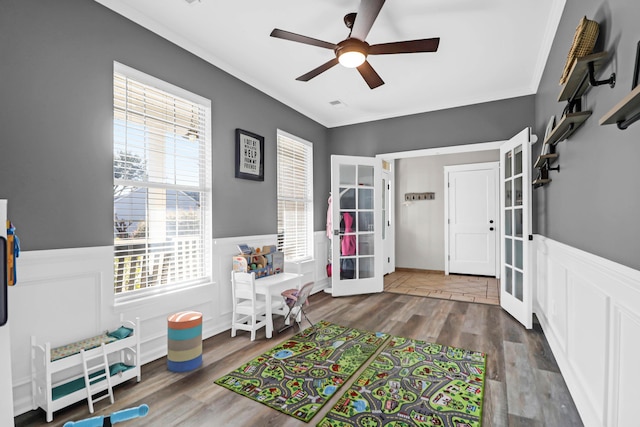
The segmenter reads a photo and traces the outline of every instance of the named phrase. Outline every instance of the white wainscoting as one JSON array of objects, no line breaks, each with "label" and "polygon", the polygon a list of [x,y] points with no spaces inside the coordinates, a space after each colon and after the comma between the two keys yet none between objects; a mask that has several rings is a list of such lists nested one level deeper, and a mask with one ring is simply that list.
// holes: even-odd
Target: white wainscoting
[{"label": "white wainscoting", "polygon": [[[331,286],[331,280],[327,275],[326,267],[328,262],[329,249],[331,241],[326,237],[326,231],[319,231],[314,233],[314,248],[313,277],[315,284],[312,292],[315,293]],[[306,279],[310,279],[312,277],[305,277]]]},{"label": "white wainscoting", "polygon": [[[212,282],[197,287],[155,295],[132,301],[115,304],[113,293],[113,250],[112,246],[23,252],[17,261],[18,285],[9,289],[9,306],[14,403],[14,414],[19,415],[32,409],[30,383],[30,336],[35,335],[40,342],[49,341],[54,346],[66,344],[117,327],[120,317],[128,319],[141,318],[141,362],[146,363],[167,355],[167,318],[170,314],[184,310],[196,310],[203,313],[203,339],[230,329],[231,309],[230,269],[232,256],[237,254],[237,244],[244,243],[254,246],[272,245],[276,242],[276,235],[266,235],[214,239],[212,247]],[[315,260],[293,265],[287,264],[284,269],[303,273],[303,280],[316,282],[315,293],[328,285],[325,268],[328,240],[322,231],[314,234]]]},{"label": "white wainscoting", "polygon": [[536,313],[581,416],[585,426],[611,427],[639,425],[635,397],[640,380],[638,357],[640,353],[640,271],[632,269],[541,236],[536,235],[536,269],[537,283],[533,307]]}]

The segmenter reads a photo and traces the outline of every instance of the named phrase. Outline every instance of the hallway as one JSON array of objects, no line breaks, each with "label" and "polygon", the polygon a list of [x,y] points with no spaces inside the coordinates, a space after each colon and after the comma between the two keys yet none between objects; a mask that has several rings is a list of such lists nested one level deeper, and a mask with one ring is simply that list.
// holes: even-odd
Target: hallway
[{"label": "hallway", "polygon": [[384,277],[384,291],[394,293],[443,299],[487,304],[494,305],[499,305],[499,282],[495,277],[452,275],[447,276],[441,271],[397,268],[395,272]]}]

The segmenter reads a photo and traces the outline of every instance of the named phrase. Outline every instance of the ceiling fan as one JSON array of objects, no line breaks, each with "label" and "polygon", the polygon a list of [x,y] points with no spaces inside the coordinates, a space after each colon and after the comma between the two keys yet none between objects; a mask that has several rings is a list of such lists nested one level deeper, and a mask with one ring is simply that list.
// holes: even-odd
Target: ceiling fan
[{"label": "ceiling fan", "polygon": [[347,14],[344,18],[345,25],[351,30],[348,38],[336,44],[278,29],[272,31],[269,36],[333,50],[335,54],[334,58],[296,79],[300,81],[308,81],[331,68],[339,63],[348,68],[356,68],[371,89],[381,86],[385,83],[365,58],[369,55],[429,52],[437,51],[440,38],[433,38],[369,45],[365,40],[386,0],[361,0],[360,6],[357,12]]}]

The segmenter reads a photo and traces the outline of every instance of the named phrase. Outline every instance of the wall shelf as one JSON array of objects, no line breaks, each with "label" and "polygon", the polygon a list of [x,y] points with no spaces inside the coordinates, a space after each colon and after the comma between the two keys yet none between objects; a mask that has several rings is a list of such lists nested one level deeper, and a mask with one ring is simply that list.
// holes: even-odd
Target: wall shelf
[{"label": "wall shelf", "polygon": [[581,57],[576,60],[567,80],[559,96],[558,101],[567,101],[572,98],[576,99],[581,97],[589,87],[589,72],[590,62],[593,68],[590,75],[593,76],[599,70],[608,58],[608,53],[605,51],[582,57]]},{"label": "wall shelf", "polygon": [[551,182],[553,180],[549,178],[544,179],[540,178],[536,178],[532,183],[533,186],[537,188]]},{"label": "wall shelf", "polygon": [[[566,100],[567,104],[563,111],[562,118],[545,138],[541,152],[549,151],[539,156],[534,165],[539,171],[538,177],[531,183],[536,188],[541,187],[552,181],[549,177],[549,171],[560,172],[560,166],[551,167],[552,163],[556,161],[559,155],[555,151],[556,144],[569,138],[591,115],[592,111],[582,111],[582,97],[590,87],[607,84],[612,88],[616,85],[615,72],[606,80],[596,80],[596,75],[610,58],[608,52],[604,51],[580,57],[576,59],[569,73],[566,81],[558,97],[559,102]],[[545,150],[547,144],[551,147]]]},{"label": "wall shelf", "polygon": [[631,92],[600,119],[599,124],[602,125],[617,124],[619,129],[624,129],[640,118],[640,85],[637,85]]},{"label": "wall shelf", "polygon": [[543,186],[551,182],[553,180],[549,176],[549,171],[553,170],[559,172],[560,166],[554,168],[550,168],[548,164],[544,164],[543,166],[539,168],[539,173],[537,177],[533,180],[532,184],[534,188],[538,188]]},{"label": "wall shelf", "polygon": [[534,168],[541,168],[546,163],[550,163],[558,158],[559,154],[557,153],[551,153],[547,154],[543,154],[539,156],[535,164],[534,163]]},{"label": "wall shelf", "polygon": [[590,111],[582,111],[580,112],[570,113],[566,114],[554,128],[545,140],[544,143],[546,143],[554,146],[558,143],[570,137],[587,119],[593,113]]}]

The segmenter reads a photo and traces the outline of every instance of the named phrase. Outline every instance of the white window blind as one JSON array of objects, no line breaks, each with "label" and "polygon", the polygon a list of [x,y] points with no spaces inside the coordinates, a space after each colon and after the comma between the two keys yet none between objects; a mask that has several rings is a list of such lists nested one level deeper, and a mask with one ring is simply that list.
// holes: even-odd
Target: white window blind
[{"label": "white window blind", "polygon": [[210,277],[210,191],[211,183],[210,164],[210,101],[137,71],[116,63],[114,67],[114,281],[114,293],[119,294],[162,285],[182,285],[207,281]]},{"label": "white window blind", "polygon": [[278,249],[284,252],[286,261],[296,261],[313,258],[313,175],[312,144],[308,142],[278,130],[277,143],[277,179],[278,221],[277,225],[278,237]]}]

